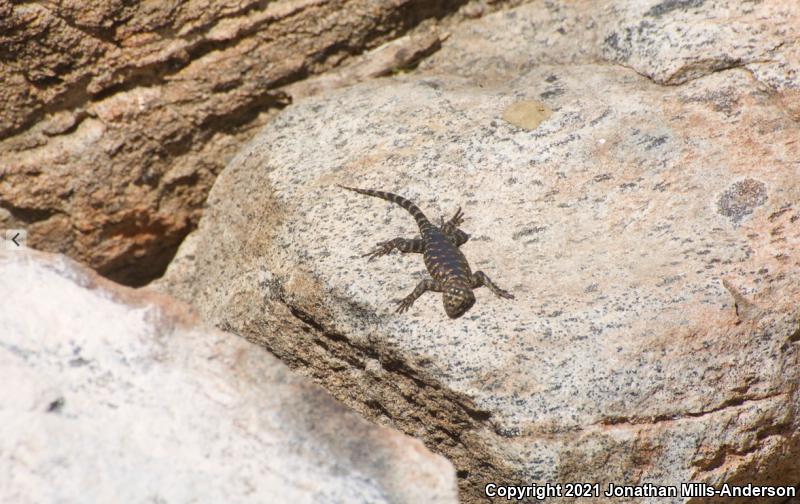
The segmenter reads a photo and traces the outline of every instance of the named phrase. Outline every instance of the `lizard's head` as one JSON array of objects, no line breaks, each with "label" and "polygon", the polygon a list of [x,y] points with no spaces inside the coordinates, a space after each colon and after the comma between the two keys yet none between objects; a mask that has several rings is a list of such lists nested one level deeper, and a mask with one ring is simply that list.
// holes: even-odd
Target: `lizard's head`
[{"label": "lizard's head", "polygon": [[452,320],[460,317],[474,305],[475,299],[473,292],[469,287],[457,284],[445,285],[443,292],[443,302],[445,311]]}]

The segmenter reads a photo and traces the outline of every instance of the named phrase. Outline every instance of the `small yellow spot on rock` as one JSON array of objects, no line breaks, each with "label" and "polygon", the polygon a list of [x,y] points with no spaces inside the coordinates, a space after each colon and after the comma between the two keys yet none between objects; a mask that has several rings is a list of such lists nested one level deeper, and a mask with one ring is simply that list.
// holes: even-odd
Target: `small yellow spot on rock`
[{"label": "small yellow spot on rock", "polygon": [[552,112],[545,104],[535,101],[520,101],[511,104],[503,111],[502,118],[506,121],[513,125],[523,129],[532,130],[537,128],[540,124],[551,116]]}]

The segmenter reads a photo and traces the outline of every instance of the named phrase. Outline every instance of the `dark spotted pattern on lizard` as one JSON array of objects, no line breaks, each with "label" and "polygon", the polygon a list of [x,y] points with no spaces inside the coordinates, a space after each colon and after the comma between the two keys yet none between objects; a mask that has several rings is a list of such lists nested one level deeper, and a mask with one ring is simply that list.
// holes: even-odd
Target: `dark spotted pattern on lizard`
[{"label": "dark spotted pattern on lizard", "polygon": [[340,187],[362,194],[379,198],[395,203],[407,210],[414,218],[419,228],[420,237],[412,239],[397,238],[379,243],[374,250],[367,254],[371,260],[397,249],[405,253],[422,253],[426,267],[432,277],[420,282],[411,294],[399,302],[397,313],[405,312],[425,291],[443,292],[444,310],[450,318],[455,319],[461,316],[474,305],[475,299],[472,289],[486,285],[498,297],[513,299],[513,295],[497,286],[481,270],[473,273],[465,257],[458,247],[467,241],[469,236],[458,228],[464,219],[460,207],[448,222],[442,221],[439,227],[434,225],[414,203],[398,195],[388,192],[354,188],[340,185]]}]

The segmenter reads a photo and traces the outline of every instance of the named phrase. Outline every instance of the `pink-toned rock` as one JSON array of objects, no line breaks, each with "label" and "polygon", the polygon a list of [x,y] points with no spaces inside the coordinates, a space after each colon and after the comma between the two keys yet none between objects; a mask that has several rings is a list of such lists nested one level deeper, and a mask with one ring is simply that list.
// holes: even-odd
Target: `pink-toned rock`
[{"label": "pink-toned rock", "polygon": [[208,190],[215,177],[244,140],[289,100],[279,87],[325,71],[416,26],[422,20],[446,14],[456,6],[429,6],[422,0],[384,2],[331,0],[234,1],[120,2],[113,0],[70,2],[5,2],[0,5],[0,206],[0,228],[27,228],[31,247],[63,253],[84,262],[106,276],[128,284],[143,284],[162,272],[185,234],[196,225]]}]

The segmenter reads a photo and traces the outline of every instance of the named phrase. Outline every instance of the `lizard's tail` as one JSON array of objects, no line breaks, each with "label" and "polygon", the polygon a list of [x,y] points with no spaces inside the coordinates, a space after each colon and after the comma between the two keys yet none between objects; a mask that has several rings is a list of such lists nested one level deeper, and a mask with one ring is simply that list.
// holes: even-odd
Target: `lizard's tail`
[{"label": "lizard's tail", "polygon": [[393,193],[368,189],[355,188],[337,184],[339,187],[362,194],[383,199],[399,205],[408,211],[412,215],[419,226],[430,223],[430,222],[420,208],[406,198]]}]

